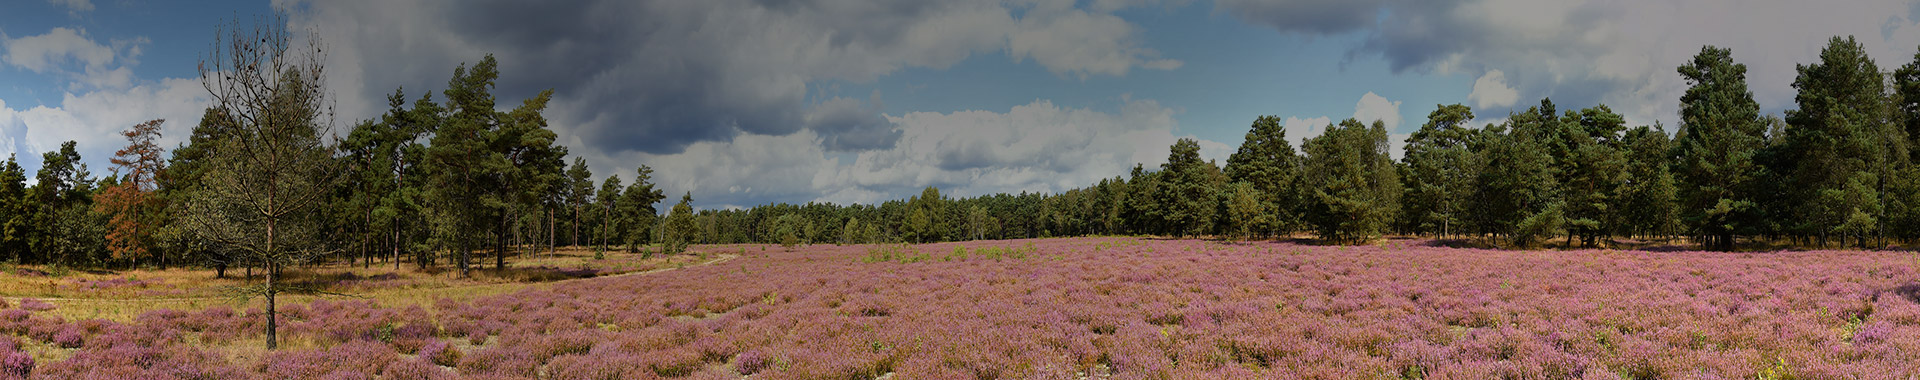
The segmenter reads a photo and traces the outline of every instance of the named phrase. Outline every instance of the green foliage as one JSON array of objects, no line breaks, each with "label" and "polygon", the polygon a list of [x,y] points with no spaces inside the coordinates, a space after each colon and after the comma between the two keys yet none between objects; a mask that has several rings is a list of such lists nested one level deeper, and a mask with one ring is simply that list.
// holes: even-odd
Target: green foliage
[{"label": "green foliage", "polygon": [[622,182],[616,174],[604,179],[596,199],[600,210],[600,229],[598,236],[600,241],[599,250],[605,250],[612,232],[625,226],[617,223],[621,218],[614,218],[613,212],[617,200],[621,198],[622,190]]},{"label": "green foliage", "polygon": [[651,235],[659,218],[657,209],[654,205],[665,199],[664,193],[651,182],[653,170],[645,164],[638,169],[633,183],[621,193],[616,202],[614,213],[622,220],[625,226],[622,236],[631,253],[641,245],[651,244],[655,238]]},{"label": "green foliage", "polygon": [[10,155],[4,164],[0,164],[0,257],[5,257],[11,262],[18,263],[25,257],[29,257],[29,251],[35,231],[32,218],[37,208],[25,183],[25,171],[18,164],[14,156]]},{"label": "green foliage", "polygon": [[1171,148],[1168,161],[1162,165],[1163,180],[1156,193],[1158,209],[1165,232],[1175,236],[1199,235],[1212,230],[1212,225],[1215,221],[1218,204],[1214,194],[1216,189],[1224,185],[1225,177],[1213,163],[1201,160],[1198,153],[1199,147],[1197,140],[1184,138],[1177,141]]},{"label": "green foliage", "polygon": [[1755,180],[1761,169],[1754,159],[1764,143],[1765,125],[1746,83],[1746,65],[1732,62],[1730,50],[1706,46],[1687,64],[1677,70],[1690,86],[1681,99],[1681,130],[1677,133],[1675,174],[1680,183],[1678,194],[1680,217],[1694,233],[1709,238],[1703,243],[1713,249],[1731,250],[1734,234],[1755,232],[1759,226],[1756,200],[1759,196]]},{"label": "green foliage", "polygon": [[906,219],[906,224],[903,229],[908,241],[924,243],[944,240],[948,224],[945,216],[947,208],[947,200],[941,196],[937,188],[929,186],[923,190],[919,196],[913,198],[907,202],[909,210]]},{"label": "green foliage", "polygon": [[1220,195],[1221,211],[1222,218],[1220,222],[1225,236],[1231,239],[1244,239],[1252,235],[1256,226],[1263,226],[1261,222],[1263,217],[1270,217],[1271,213],[1267,208],[1272,204],[1263,201],[1261,194],[1250,182],[1235,182],[1227,186]]},{"label": "green foliage", "polygon": [[1481,165],[1471,148],[1475,134],[1466,128],[1474,116],[1470,108],[1459,104],[1440,106],[1428,116],[1428,122],[1408,138],[1403,161],[1406,169],[1403,218],[1411,231],[1452,235],[1464,225],[1475,182],[1475,174],[1479,172]]},{"label": "green foliage", "polygon": [[1507,123],[1482,130],[1476,140],[1479,144],[1479,161],[1484,163],[1477,179],[1478,186],[1474,197],[1475,223],[1483,232],[1498,235],[1517,236],[1522,222],[1541,213],[1559,200],[1559,184],[1555,177],[1554,160],[1550,153],[1547,139],[1554,130],[1551,102],[1543,100],[1542,105],[1510,116]]},{"label": "green foliage", "polygon": [[1562,187],[1566,221],[1569,237],[1576,235],[1583,237],[1586,245],[1595,246],[1600,235],[1613,233],[1618,222],[1622,204],[1621,195],[1628,179],[1626,156],[1620,147],[1625,120],[1603,104],[1575,112],[1569,111],[1559,124],[1562,132],[1558,137],[1571,153],[1561,159],[1556,172]]},{"label": "green foliage", "polygon": [[773,231],[780,244],[789,251],[799,244],[803,242],[804,222],[801,216],[796,214],[787,214],[775,219]]},{"label": "green foliage", "polygon": [[1277,116],[1259,116],[1253,123],[1242,144],[1236,152],[1230,156],[1224,171],[1230,181],[1250,183],[1261,205],[1246,210],[1254,211],[1250,219],[1238,219],[1237,223],[1248,223],[1242,236],[1249,232],[1259,236],[1280,235],[1292,232],[1299,223],[1299,192],[1296,187],[1299,174],[1300,159],[1285,135],[1285,130]]},{"label": "green foliage", "polygon": [[1620,232],[1629,235],[1654,236],[1667,236],[1679,231],[1677,212],[1674,204],[1676,195],[1675,179],[1670,169],[1672,142],[1659,125],[1652,127],[1637,127],[1628,131],[1622,141],[1626,165],[1626,173],[1618,203]]},{"label": "green foliage", "polygon": [[1382,123],[1376,121],[1371,128],[1351,118],[1328,128],[1325,133],[1306,142],[1306,159],[1302,178],[1307,185],[1306,194],[1308,220],[1316,229],[1321,239],[1339,243],[1364,243],[1386,232],[1398,210],[1401,187],[1397,172],[1387,152],[1387,133]]},{"label": "green foliage", "polygon": [[1512,242],[1515,247],[1530,248],[1538,246],[1542,241],[1563,234],[1566,229],[1566,220],[1561,203],[1550,203],[1544,209],[1527,216],[1519,221],[1514,230]]},{"label": "green foliage", "polygon": [[1830,234],[1854,238],[1860,246],[1869,246],[1867,240],[1879,237],[1878,220],[1885,217],[1880,191],[1889,185],[1884,181],[1910,162],[1906,133],[1885,93],[1883,75],[1863,47],[1851,37],[1834,37],[1820,53],[1820,63],[1799,66],[1793,86],[1799,90],[1795,98],[1800,109],[1787,111],[1784,162],[1792,167],[1779,169],[1796,185],[1790,191],[1794,198],[1812,200],[1795,208],[1794,219],[1800,223],[1787,227],[1800,233],[1825,237]]},{"label": "green foliage", "polygon": [[697,233],[691,204],[692,200],[690,192],[684,194],[680,202],[672,207],[667,218],[666,227],[666,237],[663,248],[665,254],[680,254],[686,250]]}]

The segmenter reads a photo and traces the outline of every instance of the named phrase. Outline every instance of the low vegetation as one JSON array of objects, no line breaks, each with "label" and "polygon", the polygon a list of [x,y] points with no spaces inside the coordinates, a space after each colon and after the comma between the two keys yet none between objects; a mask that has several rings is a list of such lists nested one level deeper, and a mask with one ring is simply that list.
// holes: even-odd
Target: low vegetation
[{"label": "low vegetation", "polygon": [[[754,246],[699,246],[698,251],[747,254],[655,273],[565,281],[458,299],[392,305],[376,299],[297,300],[283,307],[283,350],[260,351],[259,308],[219,306],[155,310],[124,321],[64,317],[63,306],[35,300],[8,302],[0,316],[0,369],[38,379],[99,377],[265,379],[613,378],[784,379],[860,378],[1292,378],[1393,379],[1476,378],[1905,378],[1920,375],[1920,301],[1920,258],[1905,254],[1855,251],[1748,253],[1615,251],[1517,251],[1437,247],[1432,240],[1391,240],[1365,246],[1120,238],[1076,238],[890,246],[810,245],[788,251]],[[880,251],[906,253],[886,262],[865,259]]]}]

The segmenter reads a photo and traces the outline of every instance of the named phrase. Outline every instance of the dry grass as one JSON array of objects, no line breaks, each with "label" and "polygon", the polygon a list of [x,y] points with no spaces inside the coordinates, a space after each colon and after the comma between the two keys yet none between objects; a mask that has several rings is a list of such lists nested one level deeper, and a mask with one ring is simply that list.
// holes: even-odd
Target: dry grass
[{"label": "dry grass", "polygon": [[[507,269],[492,270],[491,256],[475,256],[476,264],[486,263],[469,277],[460,277],[457,270],[443,266],[419,270],[407,263],[397,270],[390,262],[363,266],[338,263],[311,266],[285,272],[288,282],[311,291],[284,293],[279,297],[282,304],[299,304],[321,299],[366,299],[383,306],[419,305],[431,310],[434,303],[443,298],[461,302],[574,279],[645,272],[701,263],[706,254],[646,258],[641,253],[609,252],[601,259],[595,259],[591,248],[564,248],[555,252],[523,257],[507,257]],[[59,308],[45,312],[71,320],[100,319],[127,322],[146,312],[163,309],[198,310],[222,304],[240,310],[264,305],[264,299],[235,296],[233,288],[258,283],[263,277],[246,278],[244,269],[228,269],[227,278],[216,278],[214,270],[197,268],[147,269],[116,271],[69,271],[39,266],[7,267],[0,276],[0,297],[13,304],[25,298],[38,298]]]}]

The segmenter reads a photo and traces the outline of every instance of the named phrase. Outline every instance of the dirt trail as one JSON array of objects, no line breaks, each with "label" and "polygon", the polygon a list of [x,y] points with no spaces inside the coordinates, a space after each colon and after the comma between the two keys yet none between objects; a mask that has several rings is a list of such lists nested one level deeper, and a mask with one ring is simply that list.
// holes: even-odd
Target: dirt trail
[{"label": "dirt trail", "polygon": [[[655,274],[685,268],[697,267],[725,263],[741,256],[734,254],[720,254],[719,257],[704,262],[683,266],[667,267],[603,276],[570,279],[546,282],[517,282],[482,284],[474,284],[444,287],[413,289],[406,290],[439,291],[504,287],[551,286],[570,282]],[[97,303],[101,302],[152,303],[205,301],[229,299],[236,299],[236,297],[210,296],[196,297],[148,298],[58,298],[0,295],[0,299],[16,305],[24,299],[32,298],[51,303]],[[297,294],[287,293],[286,297],[310,296],[306,294]]]}]

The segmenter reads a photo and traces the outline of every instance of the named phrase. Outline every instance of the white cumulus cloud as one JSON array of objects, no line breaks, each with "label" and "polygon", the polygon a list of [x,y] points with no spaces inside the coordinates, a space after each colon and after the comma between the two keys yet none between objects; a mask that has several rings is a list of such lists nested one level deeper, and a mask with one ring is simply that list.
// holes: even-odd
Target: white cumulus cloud
[{"label": "white cumulus cloud", "polygon": [[1518,101],[1518,90],[1508,86],[1503,72],[1499,70],[1490,70],[1475,81],[1468,99],[1473,102],[1476,109],[1483,109],[1497,107],[1510,107]]}]

